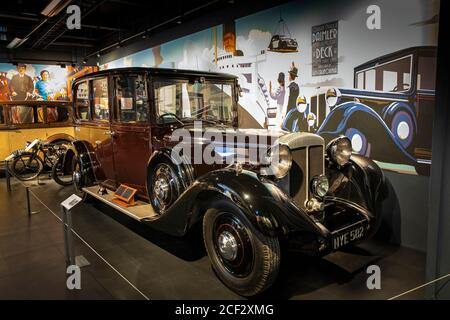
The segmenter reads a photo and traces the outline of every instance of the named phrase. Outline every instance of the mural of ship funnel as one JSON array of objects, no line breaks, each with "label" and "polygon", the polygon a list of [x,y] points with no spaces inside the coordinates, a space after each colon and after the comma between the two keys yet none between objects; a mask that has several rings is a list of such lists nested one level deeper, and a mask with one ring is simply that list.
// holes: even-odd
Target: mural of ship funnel
[{"label": "mural of ship funnel", "polygon": [[[407,174],[429,175],[431,163],[432,119],[434,104],[434,88],[439,8],[439,0],[358,0],[324,1],[303,0],[294,1],[213,27],[158,46],[141,51],[104,64],[101,68],[112,68],[129,66],[160,67],[213,71],[232,74],[238,78],[243,93],[239,103],[239,124],[243,127],[254,127],[297,132],[316,132],[328,141],[340,135],[346,135],[351,139],[354,152],[371,157],[384,169]],[[372,6],[378,6],[380,17],[374,17],[368,9]],[[379,18],[376,28],[369,25]]]}]

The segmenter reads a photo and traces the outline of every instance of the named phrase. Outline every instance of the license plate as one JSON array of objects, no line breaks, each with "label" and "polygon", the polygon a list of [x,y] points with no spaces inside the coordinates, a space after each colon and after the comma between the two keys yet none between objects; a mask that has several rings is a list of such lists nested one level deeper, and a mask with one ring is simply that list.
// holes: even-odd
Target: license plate
[{"label": "license plate", "polygon": [[333,244],[333,250],[337,250],[352,242],[354,242],[358,240],[363,238],[365,234],[365,226],[362,224],[360,224],[347,230],[343,232],[338,233],[338,234],[333,236],[332,240]]}]

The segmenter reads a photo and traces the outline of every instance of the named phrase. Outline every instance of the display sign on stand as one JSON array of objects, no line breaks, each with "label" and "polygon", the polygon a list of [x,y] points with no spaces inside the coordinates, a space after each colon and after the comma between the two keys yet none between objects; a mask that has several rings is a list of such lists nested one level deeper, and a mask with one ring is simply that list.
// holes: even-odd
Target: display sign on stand
[{"label": "display sign on stand", "polygon": [[127,207],[131,206],[135,204],[134,197],[137,191],[137,189],[135,189],[123,184],[121,184],[114,194],[115,198],[112,201],[122,206]]}]

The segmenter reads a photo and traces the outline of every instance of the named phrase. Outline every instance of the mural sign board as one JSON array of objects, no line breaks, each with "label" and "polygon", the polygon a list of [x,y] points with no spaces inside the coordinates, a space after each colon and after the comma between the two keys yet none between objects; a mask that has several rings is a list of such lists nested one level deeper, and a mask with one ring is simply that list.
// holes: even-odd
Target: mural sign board
[{"label": "mural sign board", "polygon": [[312,27],[312,76],[319,76],[333,74],[338,74],[338,21],[315,26]]}]

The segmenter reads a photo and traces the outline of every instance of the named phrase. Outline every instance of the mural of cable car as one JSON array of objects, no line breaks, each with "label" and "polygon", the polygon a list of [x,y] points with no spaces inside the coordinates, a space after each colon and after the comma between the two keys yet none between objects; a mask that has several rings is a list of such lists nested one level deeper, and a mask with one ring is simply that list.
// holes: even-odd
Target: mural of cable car
[{"label": "mural of cable car", "polygon": [[292,36],[287,25],[282,17],[280,12],[280,19],[278,23],[277,30],[274,32],[268,47],[268,50],[273,52],[288,53],[294,52],[298,52],[298,44],[296,40]]}]

